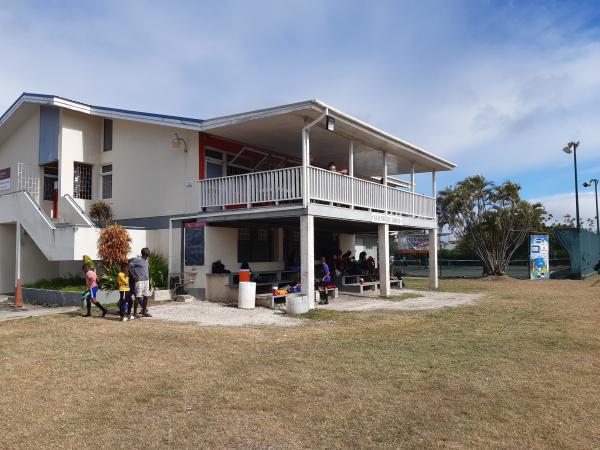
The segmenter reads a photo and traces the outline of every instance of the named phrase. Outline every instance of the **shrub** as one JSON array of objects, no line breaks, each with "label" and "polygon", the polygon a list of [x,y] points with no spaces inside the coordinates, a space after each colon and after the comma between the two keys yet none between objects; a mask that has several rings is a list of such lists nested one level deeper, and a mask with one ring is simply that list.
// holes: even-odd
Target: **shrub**
[{"label": "shrub", "polygon": [[152,289],[159,287],[167,287],[168,268],[168,264],[165,258],[160,254],[152,251],[148,259],[149,268],[150,284]]},{"label": "shrub", "polygon": [[121,269],[119,264],[115,264],[111,266],[105,266],[103,269],[102,274],[99,278],[99,286],[101,290],[108,291],[113,291],[118,289],[118,274]]},{"label": "shrub", "polygon": [[111,205],[102,201],[98,201],[91,204],[89,208],[89,214],[91,219],[95,222],[98,227],[102,228],[106,228],[113,224],[114,218],[114,214]]},{"label": "shrub", "polygon": [[122,262],[127,262],[128,256],[131,250],[131,239],[126,229],[120,225],[111,225],[101,230],[98,242],[98,253],[106,269],[113,266],[119,266]]}]

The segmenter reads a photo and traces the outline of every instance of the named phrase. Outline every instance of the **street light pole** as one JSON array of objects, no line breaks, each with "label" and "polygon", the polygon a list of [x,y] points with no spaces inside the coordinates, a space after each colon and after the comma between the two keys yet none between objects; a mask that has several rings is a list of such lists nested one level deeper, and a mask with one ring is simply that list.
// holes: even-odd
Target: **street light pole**
[{"label": "street light pole", "polygon": [[577,230],[579,234],[580,228],[580,220],[579,207],[578,184],[577,159],[576,154],[577,148],[580,143],[579,141],[575,142],[571,141],[562,149],[565,153],[569,154],[573,153],[574,159],[575,188],[576,202],[576,220]]},{"label": "street light pole", "polygon": [[588,181],[583,184],[584,187],[590,187],[593,182],[595,185],[595,190],[596,210],[597,233],[599,236],[600,234],[600,218],[599,214],[598,195],[598,187],[599,179],[595,178]]}]

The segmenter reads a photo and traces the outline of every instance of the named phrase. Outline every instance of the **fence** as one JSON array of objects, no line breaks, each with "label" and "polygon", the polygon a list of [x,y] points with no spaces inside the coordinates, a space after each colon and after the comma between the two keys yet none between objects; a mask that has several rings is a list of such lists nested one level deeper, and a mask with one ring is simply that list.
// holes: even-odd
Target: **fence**
[{"label": "fence", "polygon": [[[438,262],[438,274],[440,278],[481,278],[483,275],[483,266],[479,260],[452,260],[440,259]],[[406,276],[425,277],[429,276],[429,268],[425,257],[421,260],[408,260],[404,262],[395,264],[392,271],[399,270]],[[529,260],[514,260],[509,263],[507,271],[508,276],[519,279],[529,279]],[[568,259],[550,259],[550,271],[551,275],[557,276],[570,273],[570,263]]]}]

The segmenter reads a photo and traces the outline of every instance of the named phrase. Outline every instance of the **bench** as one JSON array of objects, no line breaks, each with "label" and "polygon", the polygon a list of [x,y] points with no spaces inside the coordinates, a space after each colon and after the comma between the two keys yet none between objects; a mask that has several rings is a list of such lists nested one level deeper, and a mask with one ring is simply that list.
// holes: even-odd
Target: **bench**
[{"label": "bench", "polygon": [[277,300],[283,299],[283,303],[285,306],[285,302],[288,297],[296,297],[302,294],[299,293],[292,292],[287,294],[275,295],[271,293],[256,294],[256,306],[263,306],[267,307],[271,309],[275,309],[277,303],[279,303]]}]

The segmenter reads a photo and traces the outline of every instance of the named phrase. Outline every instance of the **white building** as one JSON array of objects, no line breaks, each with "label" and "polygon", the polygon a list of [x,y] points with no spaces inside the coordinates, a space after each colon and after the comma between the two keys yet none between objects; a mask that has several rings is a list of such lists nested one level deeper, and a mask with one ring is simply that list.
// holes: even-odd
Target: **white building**
[{"label": "white building", "polygon": [[[379,241],[379,261],[389,261],[389,229],[417,228],[429,230],[432,239],[436,238],[435,172],[453,169],[453,164],[315,100],[205,120],[145,113],[94,106],[50,95],[24,93],[0,119],[0,292],[13,292],[17,277],[26,283],[80,272],[82,255],[96,256],[97,231],[87,214],[90,203],[101,199],[111,204],[118,222],[129,228],[135,254],[145,245],[163,254],[169,261],[171,273],[194,279],[187,287],[197,296],[204,297],[212,262],[220,259],[231,272],[237,272],[241,262],[248,261],[253,271],[283,270],[295,253],[300,258],[302,287],[313,284],[315,259],[335,249],[352,250]],[[428,195],[414,192],[414,173],[431,172],[432,182]],[[381,264],[382,294],[389,290],[389,265]],[[349,170],[347,176],[322,169],[331,161]],[[412,177],[403,183],[389,177],[402,174]],[[432,270],[432,287],[437,287],[436,270]]]}]

